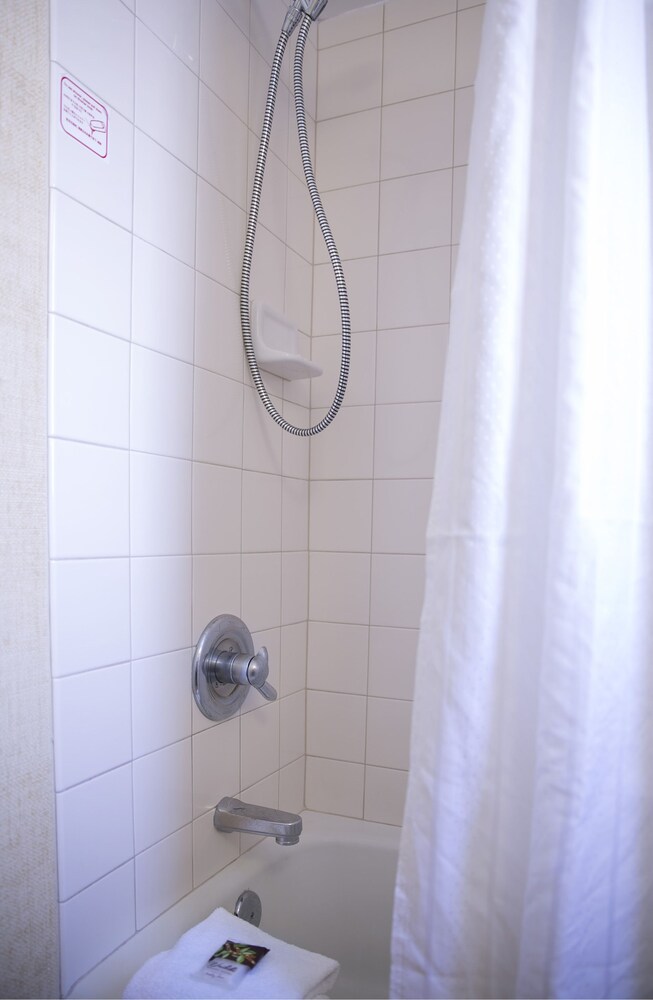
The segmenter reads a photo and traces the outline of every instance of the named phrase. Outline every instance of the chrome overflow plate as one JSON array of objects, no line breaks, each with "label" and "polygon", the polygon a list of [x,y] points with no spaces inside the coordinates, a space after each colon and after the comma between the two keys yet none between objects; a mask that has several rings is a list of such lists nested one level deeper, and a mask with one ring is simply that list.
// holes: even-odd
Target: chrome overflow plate
[{"label": "chrome overflow plate", "polygon": [[196,703],[204,715],[214,721],[221,721],[234,715],[241,706],[250,688],[255,687],[267,701],[276,699],[277,693],[267,681],[268,667],[267,651],[264,646],[255,654],[251,634],[244,622],[235,616],[224,614],[213,619],[203,631],[195,650],[192,667],[192,686]]},{"label": "chrome overflow plate", "polygon": [[261,921],[262,911],[261,899],[257,893],[250,889],[246,889],[239,897],[235,904],[234,913],[236,916],[258,927]]}]

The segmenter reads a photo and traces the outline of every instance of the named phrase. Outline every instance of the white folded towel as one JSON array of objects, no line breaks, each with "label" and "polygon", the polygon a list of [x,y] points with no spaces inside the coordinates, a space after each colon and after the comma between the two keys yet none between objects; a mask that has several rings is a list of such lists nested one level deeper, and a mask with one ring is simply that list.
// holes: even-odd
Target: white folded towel
[{"label": "white folded towel", "polygon": [[[314,998],[328,993],[336,981],[340,966],[335,960],[297,947],[275,938],[220,907],[207,918],[184,934],[171,950],[159,953],[147,961],[129,982],[123,995],[124,1000],[178,1000],[182,998],[205,1000],[223,997],[269,1000],[291,1000],[295,998]],[[225,940],[264,946],[270,951],[254,968],[249,971],[235,988],[222,987],[217,983],[202,982],[193,978]]]}]

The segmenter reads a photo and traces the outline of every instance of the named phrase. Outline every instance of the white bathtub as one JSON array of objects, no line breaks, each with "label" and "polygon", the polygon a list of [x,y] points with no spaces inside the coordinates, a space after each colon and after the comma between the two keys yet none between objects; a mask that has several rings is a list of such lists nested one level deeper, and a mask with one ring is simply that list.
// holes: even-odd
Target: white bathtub
[{"label": "white bathtub", "polygon": [[289,942],[337,959],[341,965],[339,980],[330,995],[334,998],[387,998],[392,904],[399,838],[399,828],[318,813],[303,812],[304,829],[298,846],[281,847],[268,837],[130,939],[76,985],[70,996],[82,998],[119,998],[132,974],[152,955],[170,947],[182,933],[220,905],[232,911],[237,898],[246,887],[258,892],[262,902],[262,929]]}]

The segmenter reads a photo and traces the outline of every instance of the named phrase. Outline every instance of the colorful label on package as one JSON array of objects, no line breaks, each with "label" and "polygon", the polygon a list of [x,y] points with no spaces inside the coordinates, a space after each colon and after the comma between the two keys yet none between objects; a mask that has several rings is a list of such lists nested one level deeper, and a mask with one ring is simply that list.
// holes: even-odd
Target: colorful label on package
[{"label": "colorful label on package", "polygon": [[246,974],[268,953],[269,949],[261,946],[234,942],[227,940],[207,961],[195,978],[210,982],[217,983],[230,988],[235,988]]}]

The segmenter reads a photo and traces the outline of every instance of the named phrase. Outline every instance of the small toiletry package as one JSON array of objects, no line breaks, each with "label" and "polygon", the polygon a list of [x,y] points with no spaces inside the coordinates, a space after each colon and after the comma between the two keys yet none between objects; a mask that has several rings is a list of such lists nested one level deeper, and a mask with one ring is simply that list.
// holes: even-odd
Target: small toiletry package
[{"label": "small toiletry package", "polygon": [[218,983],[224,987],[235,989],[247,972],[254,968],[263,957],[268,953],[269,949],[261,946],[235,942],[228,940],[213,953],[206,963],[193,978],[205,982]]}]

